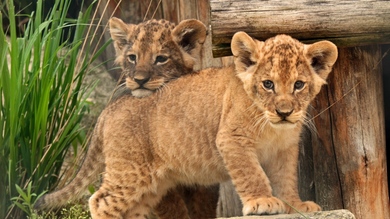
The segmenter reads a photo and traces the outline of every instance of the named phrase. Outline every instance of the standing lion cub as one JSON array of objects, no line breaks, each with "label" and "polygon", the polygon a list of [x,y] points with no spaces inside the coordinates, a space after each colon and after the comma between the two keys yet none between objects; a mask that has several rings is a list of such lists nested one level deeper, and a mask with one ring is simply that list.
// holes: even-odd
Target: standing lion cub
[{"label": "standing lion cub", "polygon": [[234,66],[219,69],[211,68],[179,78],[166,85],[166,89],[148,97],[139,99],[129,96],[123,96],[104,110],[98,121],[92,141],[91,147],[103,149],[95,153],[89,153],[83,165],[87,165],[92,171],[97,164],[88,162],[88,156],[94,156],[98,153],[103,153],[106,170],[102,187],[90,198],[89,205],[93,218],[144,218],[168,191],[178,185],[210,185],[231,179],[243,203],[243,214],[271,214],[292,212],[290,205],[302,212],[319,211],[320,207],[312,201],[302,202],[298,195],[297,178],[298,143],[302,127],[307,120],[305,115],[309,104],[320,90],[337,58],[337,47],[329,41],[323,41],[309,45],[305,45],[286,35],[279,35],[264,42],[255,40],[242,31],[234,35],[231,44],[234,61]]}]

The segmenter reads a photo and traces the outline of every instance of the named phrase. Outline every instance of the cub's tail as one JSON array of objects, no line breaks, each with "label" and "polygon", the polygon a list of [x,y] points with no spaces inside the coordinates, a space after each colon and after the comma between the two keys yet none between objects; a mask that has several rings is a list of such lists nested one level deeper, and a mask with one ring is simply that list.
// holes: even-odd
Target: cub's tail
[{"label": "cub's tail", "polygon": [[76,200],[85,189],[98,178],[98,175],[104,171],[104,157],[102,153],[102,145],[100,140],[97,134],[97,128],[95,127],[94,133],[86,155],[83,162],[81,167],[74,179],[67,185],[61,189],[45,195],[39,198],[34,205],[34,209],[39,210],[57,208],[66,205],[69,201]]}]

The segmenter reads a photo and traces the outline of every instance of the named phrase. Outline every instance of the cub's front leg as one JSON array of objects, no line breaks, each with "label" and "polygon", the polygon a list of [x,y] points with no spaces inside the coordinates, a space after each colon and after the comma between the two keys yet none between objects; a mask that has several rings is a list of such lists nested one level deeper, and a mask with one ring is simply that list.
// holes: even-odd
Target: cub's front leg
[{"label": "cub's front leg", "polygon": [[292,143],[291,145],[287,145],[284,150],[280,150],[277,154],[277,157],[273,157],[271,162],[264,165],[265,170],[266,168],[267,175],[270,180],[274,195],[278,197],[285,202],[286,210],[289,213],[296,213],[296,210],[300,212],[309,212],[320,211],[321,207],[315,203],[311,201],[306,201],[304,202],[300,199],[298,191],[298,176],[297,172],[298,164],[298,159],[299,147],[298,143]]},{"label": "cub's front leg", "polygon": [[255,149],[253,140],[244,137],[239,135],[234,137],[220,133],[217,138],[217,146],[237,192],[239,195],[243,204],[243,215],[258,214],[273,214],[286,213],[286,209],[284,203],[279,199],[273,196],[270,182],[263,169],[259,164]]}]

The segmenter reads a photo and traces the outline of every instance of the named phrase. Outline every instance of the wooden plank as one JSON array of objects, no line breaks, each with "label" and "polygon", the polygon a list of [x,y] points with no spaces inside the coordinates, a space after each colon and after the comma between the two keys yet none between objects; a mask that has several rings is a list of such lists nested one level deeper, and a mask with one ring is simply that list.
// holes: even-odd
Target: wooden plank
[{"label": "wooden plank", "polygon": [[278,0],[265,1],[259,0],[248,1],[246,0],[210,0],[213,50],[214,57],[230,55],[230,40],[234,33],[238,31],[244,31],[253,37],[263,40],[281,33],[288,34],[306,43],[326,39],[330,40],[339,46],[358,46],[379,43],[383,43],[390,42],[390,2],[377,0],[326,0],[328,1],[316,0],[311,1],[303,0],[288,1]]}]

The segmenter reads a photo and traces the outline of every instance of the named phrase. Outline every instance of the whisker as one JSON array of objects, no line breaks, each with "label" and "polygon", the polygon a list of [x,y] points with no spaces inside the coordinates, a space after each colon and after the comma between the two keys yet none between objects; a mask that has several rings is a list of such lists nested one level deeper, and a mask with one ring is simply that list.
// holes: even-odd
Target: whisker
[{"label": "whisker", "polygon": [[167,93],[167,94],[170,99],[171,94],[171,90],[169,86],[166,85],[168,84],[164,83],[156,90],[158,91],[160,96],[159,98],[161,98],[162,94],[163,93]]},{"label": "whisker", "polygon": [[312,118],[310,118],[311,116],[307,111],[305,116],[304,114],[302,117],[303,122],[302,120],[302,122],[311,132],[314,135],[318,135],[318,132],[316,127],[314,123]]},{"label": "whisker", "polygon": [[265,127],[269,122],[268,118],[264,115],[263,115],[261,119],[262,121],[260,128],[258,132],[259,132],[259,134],[264,131]]},{"label": "whisker", "polygon": [[259,134],[263,131],[265,127],[268,122],[268,120],[264,113],[260,113],[262,114],[259,114],[252,118],[252,119],[251,123],[254,128],[254,130],[258,132]]},{"label": "whisker", "polygon": [[313,120],[326,111],[332,107],[340,101],[351,92],[363,81],[361,80],[358,82],[349,90],[340,98],[338,99],[329,106],[327,107],[315,116],[310,119]]}]

